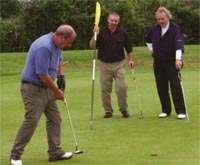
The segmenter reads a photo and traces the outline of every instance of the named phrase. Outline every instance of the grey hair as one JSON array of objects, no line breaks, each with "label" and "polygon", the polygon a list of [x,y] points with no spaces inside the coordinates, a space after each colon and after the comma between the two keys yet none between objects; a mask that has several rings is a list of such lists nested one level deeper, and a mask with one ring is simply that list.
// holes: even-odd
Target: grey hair
[{"label": "grey hair", "polygon": [[156,15],[156,18],[158,13],[162,13],[162,12],[166,13],[167,16],[170,20],[172,17],[172,16],[170,12],[167,8],[163,7],[159,7],[156,12],[155,17]]},{"label": "grey hair", "polygon": [[113,11],[109,13],[108,17],[108,19],[111,15],[116,16],[120,18],[120,15],[116,12]]},{"label": "grey hair", "polygon": [[65,39],[69,38],[72,34],[74,31],[73,27],[72,27],[69,25],[60,25],[56,30],[55,34],[58,36],[64,36]]}]

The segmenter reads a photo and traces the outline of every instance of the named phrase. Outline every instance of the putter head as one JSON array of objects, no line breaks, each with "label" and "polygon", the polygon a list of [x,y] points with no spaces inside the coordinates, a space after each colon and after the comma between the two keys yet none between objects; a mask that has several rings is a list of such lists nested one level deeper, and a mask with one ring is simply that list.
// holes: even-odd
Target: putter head
[{"label": "putter head", "polygon": [[74,154],[82,154],[84,152],[81,150],[78,150],[74,151]]},{"label": "putter head", "polygon": [[93,123],[94,122],[90,121],[90,130],[93,130]]},{"label": "putter head", "polygon": [[138,116],[138,119],[143,119],[144,118],[142,114]]}]

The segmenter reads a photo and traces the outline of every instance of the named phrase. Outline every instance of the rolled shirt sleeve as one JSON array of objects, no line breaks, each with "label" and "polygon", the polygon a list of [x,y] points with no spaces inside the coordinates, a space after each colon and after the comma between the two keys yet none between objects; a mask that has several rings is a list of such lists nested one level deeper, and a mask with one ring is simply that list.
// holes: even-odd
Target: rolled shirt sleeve
[{"label": "rolled shirt sleeve", "polygon": [[153,47],[152,43],[146,43],[147,46],[150,51],[153,51]]},{"label": "rolled shirt sleeve", "polygon": [[176,60],[181,60],[182,54],[182,50],[178,49],[180,50],[176,50]]}]

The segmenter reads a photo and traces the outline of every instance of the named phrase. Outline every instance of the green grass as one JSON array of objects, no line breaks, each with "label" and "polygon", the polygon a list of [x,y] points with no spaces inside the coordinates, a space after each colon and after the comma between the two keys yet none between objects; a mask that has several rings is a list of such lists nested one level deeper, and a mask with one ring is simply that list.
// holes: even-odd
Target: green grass
[{"label": "green grass", "polygon": [[[80,149],[84,150],[84,154],[76,155],[70,160],[51,163],[47,162],[47,143],[45,127],[45,117],[43,116],[33,137],[25,149],[22,159],[25,165],[61,165],[65,164],[76,165],[164,165],[200,165],[200,91],[199,46],[192,46],[186,46],[184,55],[185,67],[182,71],[183,82],[186,98],[190,121],[189,125],[185,120],[177,120],[174,108],[171,117],[164,119],[159,119],[157,116],[161,109],[156,90],[152,66],[152,60],[146,48],[142,47],[135,48],[136,69],[135,67],[138,88],[140,93],[144,118],[143,120],[137,119],[139,113],[134,85],[130,71],[126,66],[126,76],[129,87],[128,96],[129,110],[132,116],[127,119],[122,118],[117,106],[116,96],[113,88],[112,100],[115,111],[112,119],[103,119],[104,112],[101,105],[98,73],[98,67],[96,68],[95,91],[93,131],[89,129],[91,107],[92,61],[93,51],[89,50],[81,51],[64,51],[64,60],[67,61],[64,66],[67,83],[66,94],[68,101],[70,111]],[[24,114],[22,101],[20,93],[20,77],[23,67],[26,53],[1,53],[1,88],[0,93],[1,99],[0,122],[1,120],[0,135],[0,164],[3,165],[9,164],[9,157],[14,138],[19,127],[23,119]],[[67,151],[73,151],[75,147],[71,132],[67,115],[64,104],[60,101],[58,102],[62,115],[62,142],[61,146]],[[158,156],[150,156],[155,153]]]}]

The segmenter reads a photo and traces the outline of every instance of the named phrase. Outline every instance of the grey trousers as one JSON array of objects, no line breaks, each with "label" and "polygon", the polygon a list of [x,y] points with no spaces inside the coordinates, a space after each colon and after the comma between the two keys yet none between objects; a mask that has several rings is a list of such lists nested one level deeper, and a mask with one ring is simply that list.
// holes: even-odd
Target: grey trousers
[{"label": "grey trousers", "polygon": [[113,80],[115,80],[115,90],[117,97],[119,110],[122,111],[127,110],[128,105],[127,104],[127,92],[128,88],[127,83],[125,79],[124,61],[117,62],[111,63],[107,63],[100,61],[99,60],[100,76],[101,95],[102,102],[105,112],[112,113],[113,111],[113,109],[111,101],[111,96]]},{"label": "grey trousers", "polygon": [[25,109],[25,113],[24,120],[16,136],[13,147],[11,151],[11,157],[15,156],[20,157],[23,153],[25,147],[29,142],[30,141],[33,134],[43,113],[45,114],[46,118],[46,127],[48,142],[48,147],[49,159],[53,159],[65,153],[61,148],[60,146],[61,124],[61,115],[56,103],[56,99],[52,91],[46,88],[40,87],[34,85],[28,84],[22,84],[21,87],[21,93],[24,103]]}]

